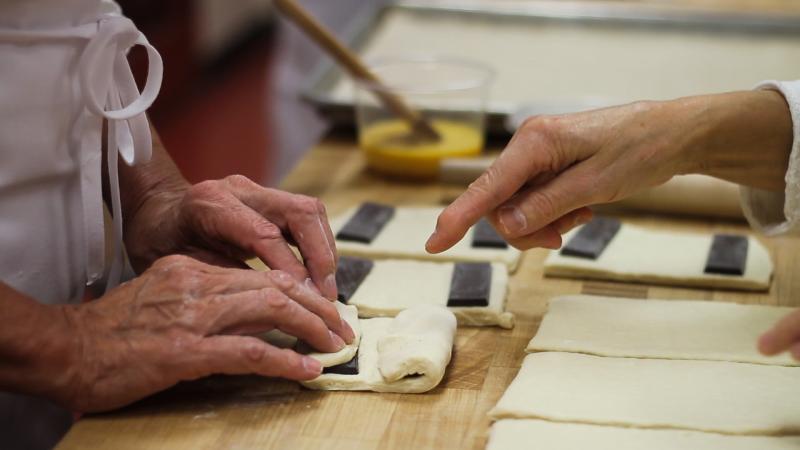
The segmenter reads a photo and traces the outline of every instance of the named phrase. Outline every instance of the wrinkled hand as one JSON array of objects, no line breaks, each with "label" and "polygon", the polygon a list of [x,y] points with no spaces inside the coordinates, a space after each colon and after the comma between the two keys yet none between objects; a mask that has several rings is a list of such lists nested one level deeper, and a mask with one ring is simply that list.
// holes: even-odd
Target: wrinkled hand
[{"label": "wrinkled hand", "polygon": [[[212,264],[242,268],[241,261],[257,256],[271,268],[284,271],[299,281],[311,280],[316,288],[328,299],[335,300],[337,294],[335,276],[337,260],[335,244],[323,204],[314,198],[262,187],[243,176],[235,175],[221,180],[207,181],[172,191],[161,192],[147,199],[126,224],[125,237],[131,260],[137,269],[142,270],[159,257],[177,253],[186,254]],[[304,262],[299,261],[290,248],[290,243],[298,246]]]},{"label": "wrinkled hand", "polygon": [[800,309],[789,314],[776,324],[772,329],[761,336],[758,345],[759,350],[764,354],[768,356],[776,355],[785,351],[789,351],[795,360],[800,361]]},{"label": "wrinkled hand", "polygon": [[67,307],[66,312],[78,344],[70,370],[75,374],[70,385],[56,400],[79,411],[101,411],[119,407],[171,386],[182,380],[192,380],[212,374],[254,374],[301,380],[312,379],[321,373],[318,361],[286,349],[279,349],[249,335],[278,329],[304,340],[320,351],[337,351],[354,338],[353,332],[340,317],[333,303],[323,298],[285,272],[279,271],[262,272],[217,267],[178,255],[161,258],[139,277],[118,287],[99,300],[76,307]]},{"label": "wrinkled hand", "polygon": [[778,92],[762,90],[690,97],[664,102],[643,102],[564,116],[534,117],[525,122],[495,163],[440,215],[435,231],[427,243],[427,250],[434,253],[443,251],[455,244],[480,217],[487,215],[500,234],[520,250],[535,247],[559,248],[562,233],[591,219],[590,205],[612,202],[667,181],[675,174],[700,173],[757,188],[782,192],[793,138],[791,115],[784,99]]},{"label": "wrinkled hand", "polygon": [[426,246],[429,252],[436,253],[446,250],[460,240],[472,225],[485,215],[504,238],[512,245],[521,249],[536,247],[557,248],[561,246],[561,234],[592,219],[588,205],[611,202],[628,196],[639,190],[660,184],[682,171],[682,160],[676,157],[677,142],[681,139],[679,128],[671,125],[674,119],[656,103],[636,103],[619,107],[562,116],[529,117],[491,167],[448,207],[441,213],[434,232]]}]

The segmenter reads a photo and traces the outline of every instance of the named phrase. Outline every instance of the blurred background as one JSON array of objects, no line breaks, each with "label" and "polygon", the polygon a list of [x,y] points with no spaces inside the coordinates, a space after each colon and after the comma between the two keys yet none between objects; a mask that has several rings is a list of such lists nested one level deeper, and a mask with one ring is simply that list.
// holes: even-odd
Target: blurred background
[{"label": "blurred background", "polygon": [[[499,35],[492,28],[505,32],[508,40],[491,46],[486,55],[511,65],[496,69],[507,72],[504,85],[494,91],[495,118],[506,118],[491,131],[501,134],[513,126],[512,115],[579,109],[630,100],[642,96],[655,98],[749,87],[760,78],[800,78],[800,2],[793,0],[634,0],[623,1],[447,0],[402,3],[419,8],[419,12],[404,10],[386,14],[393,2],[386,0],[298,0],[313,14],[363,53],[404,50],[423,51],[469,52]],[[149,113],[167,148],[191,182],[241,173],[265,185],[277,185],[298,160],[335,123],[348,123],[341,118],[347,94],[326,58],[292,26],[279,18],[268,0],[119,0],[123,9],[162,54],[166,70],[161,96]],[[672,59],[694,61],[695,66],[679,67],[678,74],[689,74],[683,84],[673,82]],[[134,51],[131,57],[136,74],[146,72],[143,55]],[[586,86],[581,80],[602,80],[605,75],[609,83]],[[716,62],[698,49],[718,55],[722,62]],[[556,85],[550,81],[566,77],[573,81]],[[466,41],[458,30],[475,38],[475,44]],[[632,62],[638,61],[655,75],[644,72]],[[449,35],[435,35],[440,23]],[[494,13],[474,16],[481,7]],[[598,49],[586,49],[587,42],[597,42]],[[523,36],[529,30],[548,35]],[[520,84],[530,78],[532,88]],[[452,11],[472,11],[466,16]],[[522,99],[512,105],[507,99]]]},{"label": "blurred background", "polygon": [[[149,114],[167,148],[186,177],[192,182],[239,173],[265,185],[276,185],[307,149],[317,141],[328,126],[300,96],[307,76],[323,57],[320,51],[289,24],[279,20],[269,0],[177,0],[165,1],[143,0],[120,0],[121,7],[160,52],[164,61],[165,73],[161,93]],[[346,29],[354,12],[371,3],[377,4],[382,0],[305,0],[301,3],[339,34]],[[146,74],[146,56],[135,48],[131,58],[136,76]]]}]

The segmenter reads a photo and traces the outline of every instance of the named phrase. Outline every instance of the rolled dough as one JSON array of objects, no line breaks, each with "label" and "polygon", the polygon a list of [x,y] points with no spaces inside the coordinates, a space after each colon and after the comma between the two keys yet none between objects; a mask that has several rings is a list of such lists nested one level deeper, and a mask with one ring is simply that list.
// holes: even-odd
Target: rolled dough
[{"label": "rolled dough", "polygon": [[[630,281],[655,284],[724,288],[747,290],[769,290],[773,267],[768,251],[756,238],[749,237],[745,272],[743,276],[735,276],[703,273],[713,237],[711,234],[694,234],[654,230],[623,223],[620,230],[596,260],[562,255],[559,251],[551,251],[544,263],[544,272],[546,276]],[[564,235],[565,243],[581,228],[579,227]]]},{"label": "rolled dough", "polygon": [[601,357],[571,353],[546,352],[528,355],[524,361],[521,370],[490,414],[493,419],[522,418],[536,418],[556,421],[627,426],[641,428],[667,428],[717,432],[727,434],[800,434],[800,368],[711,361],[667,360]]},{"label": "rolled dough", "polygon": [[328,367],[344,363],[349,361],[355,356],[360,344],[361,336],[361,331],[360,322],[358,319],[358,311],[355,306],[345,305],[337,301],[335,304],[340,315],[350,326],[355,335],[353,342],[347,345],[337,352],[331,353],[316,352],[305,342],[299,341],[295,349],[300,353],[306,354],[318,360],[322,365],[322,367]]},{"label": "rolled dough", "polygon": [[739,185],[734,183],[703,175],[692,174],[675,176],[667,182],[662,185],[643,190],[627,198],[614,202],[614,206],[635,210],[673,214],[678,214],[708,217],[721,217],[737,219],[744,219],[740,203]]},{"label": "rolled dough", "polygon": [[[435,225],[442,208],[434,207],[396,207],[393,218],[384,227],[375,239],[369,244],[357,242],[337,240],[336,245],[340,254],[381,259],[392,258],[415,259],[442,261],[452,261],[499,262],[505,264],[510,272],[516,271],[522,252],[510,246],[504,249],[492,248],[475,248],[471,247],[472,237],[472,228],[468,231],[467,235],[450,249],[440,254],[430,254],[425,251],[425,244]],[[331,219],[330,224],[335,235],[356,211],[356,206],[340,216]]]},{"label": "rolled dough", "polygon": [[307,388],[326,390],[369,390],[378,392],[419,393],[433,389],[442,379],[450,359],[456,327],[456,318],[446,308],[424,305],[405,310],[392,319],[388,318],[377,318],[360,320],[362,334],[357,356],[359,369],[359,373],[355,375],[323,374],[313,380],[302,382]]},{"label": "rolled dough", "polygon": [[[377,260],[369,274],[351,297],[348,304],[357,306],[359,317],[393,317],[403,310],[419,305],[428,305],[447,306],[448,297],[454,264],[446,263],[400,260]],[[495,325],[505,328],[513,328],[513,313],[504,311],[508,285],[508,276],[506,266],[501,263],[492,263],[492,279],[488,307],[448,307],[455,315],[460,325],[479,326]],[[398,283],[398,279],[406,282]]]},{"label": "rolled dough", "polygon": [[649,430],[578,424],[559,423],[528,419],[507,419],[498,421],[492,426],[486,450],[517,450],[533,448],[540,448],[548,450],[575,450],[580,449],[603,450],[673,450],[677,449],[708,450],[800,450],[800,437],[733,436],[682,430]]},{"label": "rolled dough", "polygon": [[791,366],[800,366],[789,354],[770,357],[760,354],[756,348],[757,338],[794,308],[698,301],[637,300],[594,296],[577,295],[558,297],[550,300],[548,310],[537,333],[527,346],[527,351],[559,351],[621,357],[711,360]]}]

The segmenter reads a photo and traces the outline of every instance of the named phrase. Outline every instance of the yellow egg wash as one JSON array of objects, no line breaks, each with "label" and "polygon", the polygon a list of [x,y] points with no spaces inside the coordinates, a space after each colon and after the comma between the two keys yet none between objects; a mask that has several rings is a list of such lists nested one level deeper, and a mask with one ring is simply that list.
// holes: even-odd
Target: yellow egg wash
[{"label": "yellow egg wash", "polygon": [[428,141],[420,139],[411,134],[409,124],[405,121],[399,119],[378,122],[362,129],[359,138],[361,148],[365,151],[368,165],[381,173],[414,178],[434,178],[438,176],[440,160],[449,157],[465,157],[478,155],[484,147],[484,137],[482,132],[473,125],[461,122],[439,119],[433,120],[429,123],[439,133],[440,139],[436,141]]}]

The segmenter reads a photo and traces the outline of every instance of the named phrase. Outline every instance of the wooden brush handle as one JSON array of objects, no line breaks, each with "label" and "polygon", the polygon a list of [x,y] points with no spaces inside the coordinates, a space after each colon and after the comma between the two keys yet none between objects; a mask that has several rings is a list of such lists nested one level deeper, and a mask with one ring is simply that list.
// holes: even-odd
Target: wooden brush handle
[{"label": "wooden brush handle", "polygon": [[376,86],[374,92],[387,108],[403,119],[410,123],[414,132],[430,139],[439,139],[439,134],[422,117],[419,113],[408,106],[403,99],[389,91],[378,77],[368,69],[358,56],[344,45],[306,10],[294,0],[275,0],[274,4],[283,14],[305,32],[314,41],[319,45],[355,78],[367,81]]}]

